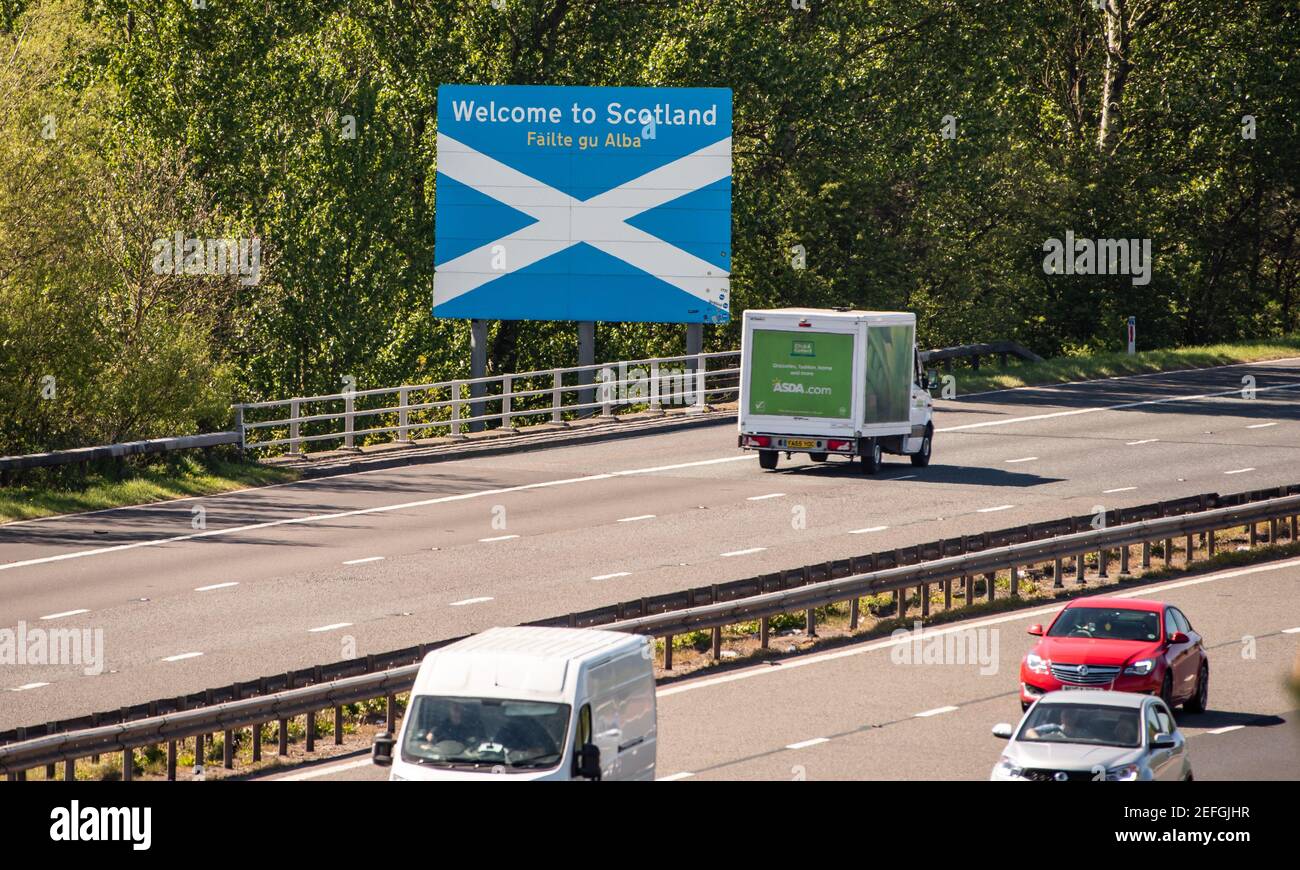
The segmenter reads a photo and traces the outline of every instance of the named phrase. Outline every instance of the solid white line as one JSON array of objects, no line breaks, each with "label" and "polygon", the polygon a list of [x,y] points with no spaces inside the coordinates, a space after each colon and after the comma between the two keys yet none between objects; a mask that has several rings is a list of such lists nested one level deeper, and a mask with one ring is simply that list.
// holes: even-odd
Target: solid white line
[{"label": "solid white line", "polygon": [[515,539],[520,536],[516,534],[510,534],[499,536],[479,539],[479,542],[487,543]]},{"label": "solid white line", "polygon": [[746,500],[754,501],[765,500],[775,498],[784,497],[785,493],[769,493],[771,494],[749,497]]},{"label": "solid white line", "polygon": [[751,451],[743,455],[669,465],[619,471],[450,495],[415,501],[323,514],[313,514],[297,517],[208,530],[162,538],[141,541],[0,564],[0,571],[79,558],[230,534],[243,533],[288,525],[316,523],[367,515],[384,513],[532,490],[694,467],[754,459],[757,454]]},{"label": "solid white line", "polygon": [[642,515],[622,518],[617,520],[617,522],[623,523],[643,520],[655,518],[656,515],[650,514]]},{"label": "solid white line", "polygon": [[1132,491],[1138,488],[1135,486],[1130,486],[1128,487],[1122,487],[1103,491],[1103,494],[1110,494],[1122,492]]},{"label": "solid white line", "polygon": [[790,744],[785,747],[788,750],[796,750],[824,743],[829,742],[829,739],[824,737],[818,737]]},{"label": "solid white line", "polygon": [[163,658],[162,661],[167,662],[174,662],[196,657],[202,656],[203,652],[190,652],[188,653],[184,653]]},{"label": "solid white line", "polygon": [[959,709],[957,706],[944,706],[914,714],[914,718],[925,718],[946,713],[955,711]]},{"label": "solid white line", "polygon": [[1132,446],[1141,445],[1156,442],[1160,440],[1155,438],[1148,439],[1144,439],[1130,442],[1126,442],[1126,446]]},{"label": "solid white line", "polygon": [[195,592],[202,592],[238,586],[239,582],[225,582],[221,583],[195,588]]},{"label": "solid white line", "polygon": [[[717,676],[693,680],[657,690],[656,696],[660,698],[725,683],[785,672],[794,669],[869,653],[915,642],[911,631],[897,637],[871,642],[843,650],[783,660],[780,667],[761,665]],[[1150,596],[1174,589],[1256,574],[1300,567],[1300,558],[1290,560],[1247,567],[1110,594],[1108,597],[1126,598]],[[926,637],[981,628],[1056,614],[1064,607],[1064,602],[1000,616],[955,623],[947,628],[925,627]]]},{"label": "solid white line", "polygon": [[768,549],[764,547],[755,547],[742,550],[726,552],[720,554],[721,557],[731,557],[745,555],[760,552]]},{"label": "solid white line", "polygon": [[861,534],[870,533],[887,530],[889,526],[877,526],[852,530],[847,533],[851,534]]},{"label": "solid white line", "polygon": [[13,692],[25,691],[47,686],[50,684],[46,682],[33,682],[35,683],[30,683],[10,689]]},{"label": "solid white line", "polygon": [[1276,422],[1267,422],[1269,423],[1264,423],[1249,425],[1245,428],[1250,429],[1259,429],[1271,427],[1278,425]]},{"label": "solid white line", "polygon": [[626,576],[630,576],[630,572],[616,572],[607,574],[593,576],[589,579],[596,580],[603,580]]},{"label": "solid white line", "polygon": [[88,613],[89,609],[77,609],[43,616],[40,617],[41,620],[52,620],[81,614]]},{"label": "solid white line", "polygon": [[1010,459],[1006,460],[1006,464],[1013,464],[1039,460],[1037,456],[1029,456],[1031,457],[1026,457],[1014,459]]},{"label": "solid white line", "polygon": [[896,481],[906,480],[911,479],[915,479],[918,475],[912,474],[899,476],[887,478],[883,478],[883,480]]},{"label": "solid white line", "polygon": [[478,597],[461,600],[456,602],[452,602],[449,606],[462,606],[487,602],[494,600],[492,597]]},{"label": "solid white line", "polygon": [[1233,475],[1243,473],[1251,472],[1257,470],[1253,467],[1248,467],[1224,472],[1225,475]]},{"label": "solid white line", "polygon": [[342,622],[318,627],[314,628],[308,629],[309,633],[314,633],[325,632],[347,627],[348,627],[354,624],[347,622]]},{"label": "solid white line", "polygon": [[989,513],[1014,508],[1016,505],[1008,504],[1003,505],[980,509],[976,512],[985,513]]},{"label": "solid white line", "polygon": [[[941,432],[963,431],[1018,423],[1072,416],[1107,411],[1121,410],[1136,407],[1206,399],[1241,394],[1241,388],[1195,395],[1182,395],[1130,402],[1106,406],[1098,406],[1032,415],[1016,418],[987,421],[937,429],[934,431]],[[1255,389],[1256,394],[1261,392],[1292,389],[1300,387],[1300,381]]]},{"label": "solid white line", "polygon": [[1242,729],[1246,726],[1238,723],[1237,725],[1226,726],[1206,731],[1205,734],[1216,735],[1223,734]]},{"label": "solid white line", "polygon": [[327,766],[284,777],[276,777],[273,781],[301,781],[308,780],[370,765],[373,761],[367,757],[347,762]]},{"label": "solid white line", "polygon": [[695,776],[694,772],[678,772],[665,777],[657,778],[658,779],[655,781],[664,782],[678,781]]},{"label": "solid white line", "polygon": [[1300,633],[1300,627],[1295,627],[1291,628],[1282,630],[1282,634],[1293,634]]},{"label": "solid white line", "polygon": [[370,557],[367,557],[344,561],[342,565],[354,565],[367,563],[385,559],[385,556],[374,556]]}]

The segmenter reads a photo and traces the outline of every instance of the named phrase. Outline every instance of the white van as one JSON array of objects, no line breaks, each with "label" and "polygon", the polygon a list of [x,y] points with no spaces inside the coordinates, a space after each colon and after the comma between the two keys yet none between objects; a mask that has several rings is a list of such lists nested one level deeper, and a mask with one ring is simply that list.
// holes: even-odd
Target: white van
[{"label": "white van", "polygon": [[491,777],[518,780],[654,780],[657,736],[652,637],[588,629],[516,627],[494,628],[429,653],[420,666],[397,740],[387,733],[376,736],[372,751],[374,764],[393,767],[390,780],[479,780]]}]

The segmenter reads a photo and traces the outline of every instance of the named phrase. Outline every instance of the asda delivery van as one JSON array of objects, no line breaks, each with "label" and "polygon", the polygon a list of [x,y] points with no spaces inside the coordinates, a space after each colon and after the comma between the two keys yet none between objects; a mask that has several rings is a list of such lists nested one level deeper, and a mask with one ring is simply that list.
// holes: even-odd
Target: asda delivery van
[{"label": "asda delivery van", "polygon": [[515,627],[493,628],[429,653],[421,663],[397,739],[386,733],[376,737],[371,754],[375,764],[392,767],[390,780],[450,781],[455,780],[654,780],[657,736],[652,637],[617,632],[565,628]]},{"label": "asda delivery van", "polygon": [[739,447],[758,451],[762,469],[775,469],[780,454],[806,453],[816,462],[832,457],[859,458],[865,473],[878,471],[883,453],[908,455],[918,467],[929,464],[932,444],[932,401],[917,352],[914,313],[790,308],[744,311],[743,324],[739,421]]}]

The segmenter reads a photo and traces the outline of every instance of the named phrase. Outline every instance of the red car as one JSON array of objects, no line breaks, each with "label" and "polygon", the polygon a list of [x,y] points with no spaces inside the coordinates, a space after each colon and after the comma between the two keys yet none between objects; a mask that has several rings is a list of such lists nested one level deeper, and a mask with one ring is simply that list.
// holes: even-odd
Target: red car
[{"label": "red car", "polygon": [[1208,657],[1201,639],[1179,608],[1156,601],[1099,597],[1079,599],[1068,604],[1045,631],[1039,623],[1029,626],[1028,633],[1042,638],[1024,658],[1020,671],[1022,709],[1026,709],[1045,693],[1065,689],[1103,689],[1159,695],[1170,709],[1181,703],[1188,712],[1204,712],[1208,701]]}]

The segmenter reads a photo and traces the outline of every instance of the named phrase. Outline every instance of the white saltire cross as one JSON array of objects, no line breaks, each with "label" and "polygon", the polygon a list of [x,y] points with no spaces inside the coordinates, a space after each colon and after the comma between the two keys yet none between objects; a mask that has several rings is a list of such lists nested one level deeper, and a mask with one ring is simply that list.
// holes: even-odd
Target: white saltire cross
[{"label": "white saltire cross", "polygon": [[[437,145],[439,172],[535,219],[536,223],[486,244],[435,267],[434,305],[443,304],[486,283],[583,242],[714,305],[729,286],[728,272],[627,223],[630,218],[732,175],[730,136],[587,200],[579,200],[506,165],[440,132]],[[501,245],[505,245],[506,268],[493,268]]]}]

